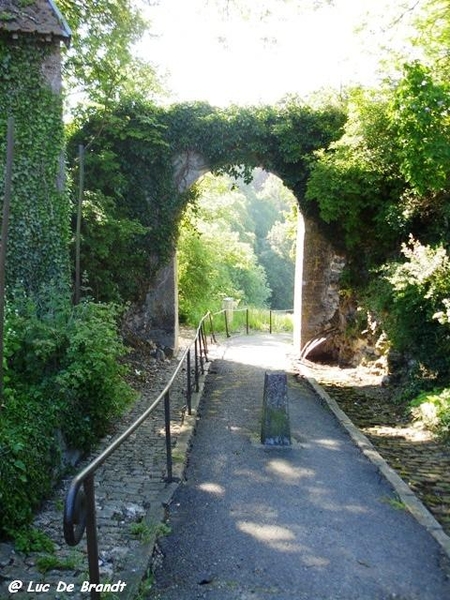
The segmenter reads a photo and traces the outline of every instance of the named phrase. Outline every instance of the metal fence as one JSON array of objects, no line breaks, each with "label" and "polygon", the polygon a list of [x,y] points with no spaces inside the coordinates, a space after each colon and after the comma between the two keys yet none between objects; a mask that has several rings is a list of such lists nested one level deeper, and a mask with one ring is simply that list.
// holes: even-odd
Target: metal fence
[{"label": "metal fence", "polygon": [[[293,309],[279,310],[266,309],[236,308],[225,308],[215,313],[211,314],[210,321],[211,330],[218,327],[223,328],[227,337],[230,337],[232,331],[239,327],[244,328],[247,336],[252,328],[259,330],[264,329],[271,334],[275,331],[279,330],[279,324],[280,317],[290,316],[292,321]],[[236,316],[237,325],[233,324]],[[257,320],[257,326],[253,325],[255,320]]]},{"label": "metal fence", "polygon": [[[189,415],[191,414],[191,401],[193,391],[198,392],[200,376],[205,372],[205,364],[208,360],[208,351],[205,321],[212,318],[209,312],[201,320],[196,331],[195,338],[184,352],[171,378],[164,389],[150,406],[118,437],[98,456],[94,459],[81,471],[72,480],[66,496],[64,510],[64,537],[68,545],[75,546],[81,541],[86,531],[89,573],[90,584],[100,584],[99,560],[94,485],[96,472],[99,468],[135,431],[153,412],[160,404],[164,404],[166,462],[167,483],[173,481],[172,465],[171,414],[170,392],[181,370],[185,367],[186,375],[186,408]],[[100,594],[93,585],[90,594],[92,599],[100,598]]]}]

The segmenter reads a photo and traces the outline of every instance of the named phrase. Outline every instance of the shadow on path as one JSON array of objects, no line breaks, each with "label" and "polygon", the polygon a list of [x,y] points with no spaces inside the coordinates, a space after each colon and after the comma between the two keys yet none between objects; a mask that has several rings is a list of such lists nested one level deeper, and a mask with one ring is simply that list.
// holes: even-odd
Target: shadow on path
[{"label": "shadow on path", "polygon": [[164,559],[155,571],[155,585],[147,599],[186,600],[205,598],[213,600],[394,600],[443,600],[450,597],[450,584],[442,565],[439,546],[410,514],[399,508],[391,488],[368,459],[364,457],[330,412],[306,384],[289,377],[289,392],[292,444],[289,448],[266,448],[259,443],[264,371],[270,368],[288,370],[290,345],[266,335],[228,341],[222,355],[213,362],[208,376],[201,408],[201,415],[186,472],[186,481],[179,488],[170,507],[169,524],[173,533],[159,541]]}]

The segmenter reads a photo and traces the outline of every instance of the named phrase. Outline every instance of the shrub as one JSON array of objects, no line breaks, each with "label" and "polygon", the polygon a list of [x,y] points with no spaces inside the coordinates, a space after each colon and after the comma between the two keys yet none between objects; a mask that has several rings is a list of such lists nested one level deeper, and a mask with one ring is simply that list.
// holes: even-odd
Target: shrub
[{"label": "shrub", "polygon": [[435,390],[432,392],[424,392],[418,395],[410,404],[412,414],[417,418],[424,422],[427,427],[446,440],[450,439],[450,389],[446,388],[441,390]]},{"label": "shrub", "polygon": [[5,380],[4,403],[0,425],[0,534],[13,536],[31,521],[33,512],[49,493],[62,468],[62,445],[85,451],[89,450],[100,436],[105,434],[113,418],[121,413],[133,394],[122,378],[123,368],[117,360],[126,352],[117,332],[119,309],[115,306],[85,302],[73,308],[65,298],[51,293],[50,289],[36,301],[31,301],[18,296],[8,309],[5,332]]},{"label": "shrub", "polygon": [[435,380],[445,380],[450,374],[450,339],[448,333],[448,324],[443,310],[446,301],[450,296],[450,260],[444,246],[431,247],[411,238],[409,244],[403,245],[404,262],[388,263],[381,272],[382,277],[372,285],[371,295],[375,300],[375,312],[382,314],[383,327],[392,343],[393,349],[402,353],[415,363],[415,370],[420,377]]}]

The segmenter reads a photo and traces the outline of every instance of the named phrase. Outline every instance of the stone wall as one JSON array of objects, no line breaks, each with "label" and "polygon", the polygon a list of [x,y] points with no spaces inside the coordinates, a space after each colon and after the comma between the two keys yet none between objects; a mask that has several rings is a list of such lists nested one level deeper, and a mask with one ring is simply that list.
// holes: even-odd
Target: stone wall
[{"label": "stone wall", "polygon": [[[303,262],[302,282],[298,281],[295,285],[301,285],[302,289],[301,346],[318,337],[325,336],[332,337],[332,332],[339,327],[339,309],[340,299],[339,295],[340,283],[340,277],[345,264],[345,259],[337,254],[328,240],[322,235],[317,224],[309,219],[305,219],[304,229]],[[318,353],[321,346],[317,346]]]},{"label": "stone wall", "polygon": [[[344,264],[344,259],[337,255],[329,241],[322,235],[316,223],[299,215],[297,244],[298,252],[296,271],[294,348],[299,354],[302,347],[309,341],[326,332],[330,333],[339,315],[339,280]],[[178,307],[176,273],[176,260],[175,255],[171,262],[160,270],[142,305],[133,309],[128,317],[128,326],[139,337],[153,341],[163,346],[177,349],[178,340]],[[209,167],[201,155],[193,151],[184,151],[173,160],[174,178],[178,191],[183,192],[208,171]]]}]

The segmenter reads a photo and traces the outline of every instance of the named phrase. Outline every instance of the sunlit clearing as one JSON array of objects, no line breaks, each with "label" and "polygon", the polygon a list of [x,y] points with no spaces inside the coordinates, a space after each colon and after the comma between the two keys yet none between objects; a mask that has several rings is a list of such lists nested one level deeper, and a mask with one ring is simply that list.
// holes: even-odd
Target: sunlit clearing
[{"label": "sunlit clearing", "polygon": [[310,469],[306,469],[299,467],[294,467],[286,460],[276,458],[269,461],[266,468],[270,472],[287,482],[297,483],[301,479],[307,477],[314,477],[314,471]]},{"label": "sunlit clearing", "polygon": [[433,436],[432,432],[428,430],[420,423],[416,423],[409,426],[401,426],[399,425],[394,427],[388,426],[376,426],[364,428],[363,432],[375,437],[388,438],[403,439],[413,443],[426,443],[433,440]]},{"label": "sunlit clearing", "polygon": [[214,483],[210,482],[207,482],[199,484],[198,488],[202,491],[215,495],[222,496],[225,494],[225,490],[221,485]]}]

